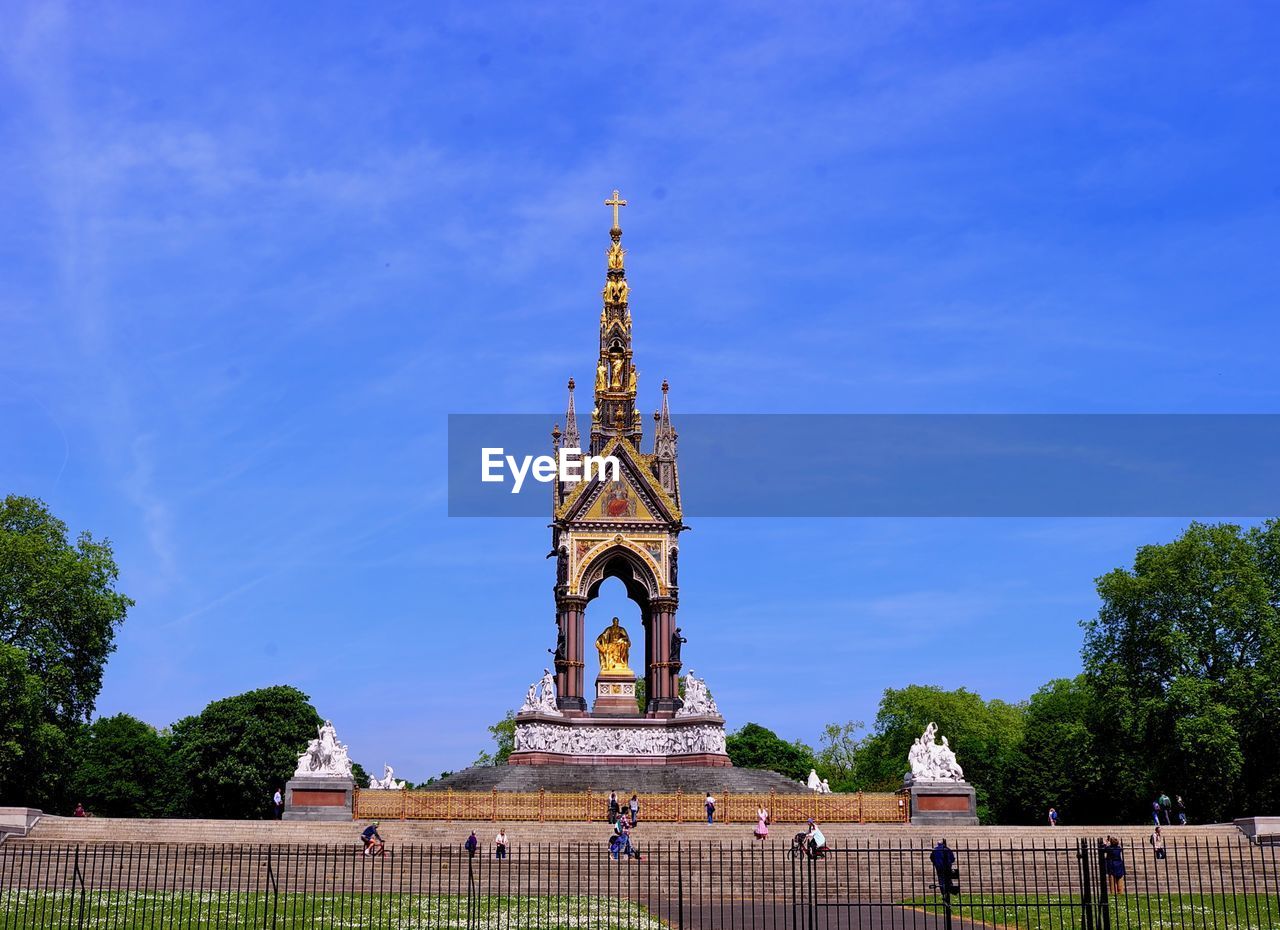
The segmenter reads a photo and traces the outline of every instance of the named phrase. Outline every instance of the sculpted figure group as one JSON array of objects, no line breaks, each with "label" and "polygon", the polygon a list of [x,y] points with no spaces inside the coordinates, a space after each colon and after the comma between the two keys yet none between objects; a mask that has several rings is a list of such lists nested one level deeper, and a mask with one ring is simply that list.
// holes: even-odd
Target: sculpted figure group
[{"label": "sculpted figure group", "polygon": [[350,778],[352,763],[349,757],[347,746],[337,739],[335,729],[331,721],[326,720],[318,729],[318,737],[310,741],[307,748],[299,758],[294,777],[341,777]]},{"label": "sculpted figure group", "polygon": [[404,790],[406,786],[405,781],[397,781],[394,777],[394,769],[388,764],[384,764],[384,777],[380,780],[372,776],[369,777],[369,781],[368,788],[375,790]]},{"label": "sculpted figure group", "polygon": [[938,729],[935,723],[930,722],[921,736],[915,742],[909,752],[910,777],[914,780],[927,781],[963,781],[964,774],[946,737],[942,737],[940,745],[936,740]]},{"label": "sculpted figure group", "polygon": [[707,687],[705,682],[695,676],[694,672],[691,668],[689,673],[684,676],[684,683],[683,706],[675,712],[675,717],[709,715],[718,715],[718,708]]},{"label": "sculpted figure group", "polygon": [[824,794],[831,794],[832,790],[827,779],[820,779],[815,770],[811,769],[807,782],[807,787],[815,793]]},{"label": "sculpted figure group", "polygon": [[619,755],[678,755],[700,753],[724,754],[726,750],[723,727],[712,725],[658,728],[643,728],[616,726],[570,727],[538,722],[517,724],[514,748],[518,751],[534,751],[566,754]]},{"label": "sculpted figure group", "polygon": [[556,703],[556,692],[554,675],[549,669],[545,668],[542,678],[530,685],[523,704],[520,709],[520,713],[534,712],[557,716],[563,716]]}]

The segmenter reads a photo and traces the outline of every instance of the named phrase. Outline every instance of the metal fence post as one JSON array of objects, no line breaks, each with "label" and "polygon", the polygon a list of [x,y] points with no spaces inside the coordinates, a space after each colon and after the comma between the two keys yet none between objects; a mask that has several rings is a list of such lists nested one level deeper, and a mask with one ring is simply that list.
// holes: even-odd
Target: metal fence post
[{"label": "metal fence post", "polygon": [[1079,878],[1081,887],[1081,911],[1082,915],[1081,924],[1082,930],[1094,930],[1094,908],[1092,888],[1092,870],[1089,852],[1089,839],[1081,838],[1077,844],[1077,854]]},{"label": "metal fence post", "polygon": [[84,928],[84,913],[86,901],[86,891],[82,873],[80,867],[80,848],[78,844],[75,853],[75,860],[73,876],[74,882],[72,893],[76,894],[76,886],[78,886],[79,894],[79,903],[77,911],[77,928]]},{"label": "metal fence post", "polygon": [[678,930],[683,930],[684,926],[684,893],[683,882],[682,849],[683,843],[678,841],[677,844],[677,877],[678,909]]}]

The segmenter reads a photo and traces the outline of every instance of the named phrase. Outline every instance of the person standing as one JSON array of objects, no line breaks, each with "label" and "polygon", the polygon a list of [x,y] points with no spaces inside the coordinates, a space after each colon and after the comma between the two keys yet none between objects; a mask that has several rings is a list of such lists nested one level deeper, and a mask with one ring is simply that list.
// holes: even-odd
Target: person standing
[{"label": "person standing", "polygon": [[769,834],[769,811],[762,804],[757,811],[757,825],[753,834],[755,839],[759,839],[763,843],[767,838]]},{"label": "person standing", "polygon": [[707,823],[711,825],[714,821],[715,805],[715,800],[709,791],[705,796],[704,806],[706,811]]},{"label": "person standing", "polygon": [[930,856],[930,860],[935,871],[938,887],[945,902],[949,901],[953,886],[953,871],[956,857],[944,838],[935,846]]},{"label": "person standing", "polygon": [[273,796],[273,809],[274,819],[281,820],[282,818],[284,804],[281,790],[277,789]]},{"label": "person standing", "polygon": [[1054,807],[1050,807],[1048,811],[1048,820],[1049,826],[1054,827],[1058,826],[1058,813]]},{"label": "person standing", "polygon": [[1154,851],[1154,855],[1155,859],[1160,860],[1166,859],[1166,853],[1165,842],[1161,831],[1161,827],[1157,826],[1154,831],[1149,837],[1149,841]]},{"label": "person standing", "polygon": [[1187,814],[1185,802],[1180,794],[1175,797],[1176,812],[1179,825],[1183,826],[1187,825]]},{"label": "person standing", "polygon": [[503,860],[507,858],[508,848],[508,839],[505,833],[505,829],[500,828],[494,840],[495,852],[495,858],[499,860]]},{"label": "person standing", "polygon": [[616,823],[617,818],[620,811],[620,807],[616,792],[611,790],[608,800],[608,822],[612,824]]},{"label": "person standing", "polygon": [[630,822],[633,829],[638,823],[638,816],[639,804],[637,794],[633,792],[629,802],[630,816]]},{"label": "person standing", "polygon": [[1124,894],[1124,880],[1126,872],[1123,856],[1123,849],[1118,839],[1113,836],[1109,836],[1103,849],[1104,866],[1112,893],[1120,895]]},{"label": "person standing", "polygon": [[1165,825],[1171,825],[1171,816],[1172,803],[1168,795],[1162,792],[1159,797],[1158,800]]},{"label": "person standing", "polygon": [[1154,826],[1160,826],[1160,817],[1161,807],[1159,798],[1157,798],[1152,801],[1152,814]]},{"label": "person standing", "polygon": [[464,846],[467,852],[469,859],[475,856],[478,845],[478,840],[474,831],[471,831],[469,838],[465,841]]}]

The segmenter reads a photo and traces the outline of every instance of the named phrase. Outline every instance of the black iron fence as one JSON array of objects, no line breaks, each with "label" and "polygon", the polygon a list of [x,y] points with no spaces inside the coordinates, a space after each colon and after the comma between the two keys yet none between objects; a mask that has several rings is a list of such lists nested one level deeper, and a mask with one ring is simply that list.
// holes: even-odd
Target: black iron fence
[{"label": "black iron fence", "polygon": [[792,851],[786,843],[727,845],[712,843],[638,844],[633,857],[598,844],[512,846],[504,859],[484,845],[472,856],[458,846],[389,846],[382,857],[365,857],[356,846],[212,846],[156,844],[59,844],[31,841],[0,844],[0,930],[15,928],[326,928],[752,928],[1026,928],[1030,930],[1164,928],[1271,930],[1280,927],[1277,848],[1233,839],[1170,839],[1162,859],[1147,845],[1103,851],[1095,842],[957,843],[949,848],[954,857],[933,857],[934,844],[898,840],[837,845],[818,860]]}]

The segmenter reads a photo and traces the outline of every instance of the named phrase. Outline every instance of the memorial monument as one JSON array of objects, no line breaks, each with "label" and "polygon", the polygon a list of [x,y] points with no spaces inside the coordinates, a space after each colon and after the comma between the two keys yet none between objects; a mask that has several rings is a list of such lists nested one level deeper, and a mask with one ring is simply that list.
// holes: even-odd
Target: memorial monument
[{"label": "memorial monument", "polygon": [[945,736],[937,743],[938,729],[934,722],[930,722],[911,748],[908,755],[909,772],[904,777],[904,789],[909,792],[911,805],[910,813],[911,823],[944,825],[949,824],[978,825],[975,790],[964,779],[964,773]]},{"label": "memorial monument", "polygon": [[337,739],[336,731],[331,721],[326,720],[318,729],[318,734],[299,757],[294,775],[286,784],[285,809],[282,815],[284,820],[350,820],[352,815],[352,791],[355,785],[347,746]]},{"label": "memorial monument", "polygon": [[[607,763],[729,766],[723,720],[704,683],[689,673],[681,683],[681,647],[688,641],[674,622],[679,601],[678,572],[679,535],[683,531],[677,461],[677,436],[670,417],[667,382],[662,383],[661,408],[653,414],[654,432],[648,452],[643,451],[642,416],[637,406],[638,374],[632,354],[632,322],[619,211],[626,203],[616,190],[606,203],[613,211],[599,324],[599,350],[587,442],[590,455],[615,457],[620,472],[553,483],[552,555],[556,560],[555,598],[557,638],[552,654],[555,671],[530,687],[516,720],[515,747],[509,760],[512,765]],[[586,608],[607,578],[618,578],[640,610],[640,628],[627,630],[616,617],[590,641],[585,625]],[[552,430],[553,453],[583,448],[574,399],[575,383],[570,379],[564,430]],[[590,692],[586,685],[589,642],[594,642],[598,667]],[[637,681],[644,680],[645,707],[637,706]]]}]

